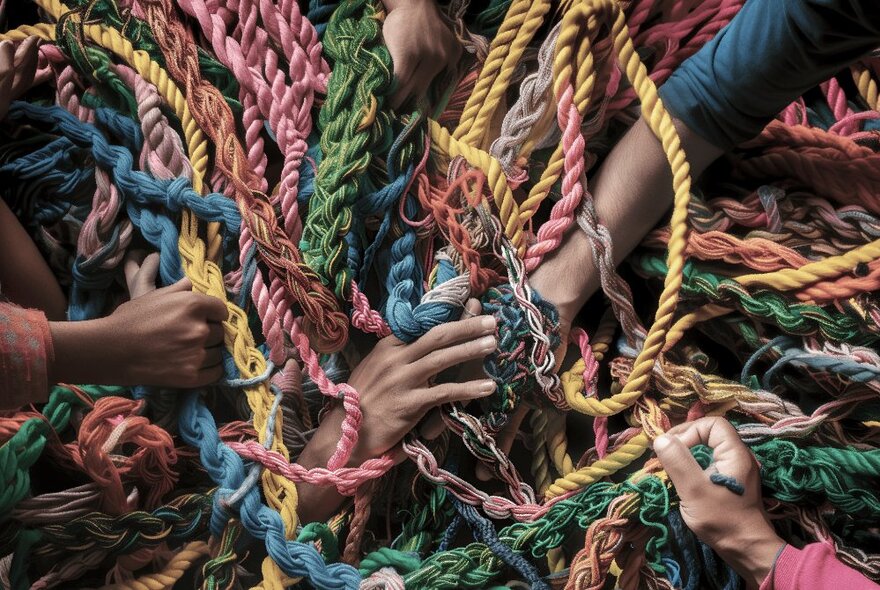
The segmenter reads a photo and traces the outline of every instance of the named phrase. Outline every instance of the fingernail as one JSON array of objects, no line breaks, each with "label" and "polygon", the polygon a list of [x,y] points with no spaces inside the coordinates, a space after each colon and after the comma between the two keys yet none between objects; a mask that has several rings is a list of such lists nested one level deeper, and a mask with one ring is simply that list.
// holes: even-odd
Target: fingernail
[{"label": "fingernail", "polygon": [[492,329],[494,330],[496,323],[494,316],[488,315],[483,317],[481,324],[482,327],[487,330]]},{"label": "fingernail", "polygon": [[665,435],[661,435],[654,440],[652,447],[655,452],[663,450],[669,446],[670,442],[669,437]]},{"label": "fingernail", "polygon": [[494,393],[496,389],[496,384],[491,380],[481,380],[478,385],[478,390],[481,394],[488,395]]},{"label": "fingernail", "polygon": [[485,336],[480,339],[478,343],[481,349],[487,351],[491,351],[495,349],[496,345],[495,336]]}]

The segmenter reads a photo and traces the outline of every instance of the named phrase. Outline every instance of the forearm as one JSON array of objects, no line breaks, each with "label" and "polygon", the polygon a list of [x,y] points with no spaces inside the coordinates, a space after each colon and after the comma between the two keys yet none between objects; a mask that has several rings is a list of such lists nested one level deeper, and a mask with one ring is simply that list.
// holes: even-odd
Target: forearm
[{"label": "forearm", "polygon": [[65,298],[54,276],[33,242],[4,201],[0,200],[0,286],[5,296],[15,303],[24,307],[41,309],[51,321],[65,318],[66,308]]},{"label": "forearm", "polygon": [[[670,168],[660,142],[653,134],[644,120],[640,119],[615,146],[592,180],[590,189],[595,198],[595,207],[599,219],[609,230],[614,244],[614,264],[619,264],[655,225],[669,208],[673,200],[672,179]],[[571,321],[581,307],[599,287],[599,276],[593,260],[588,238],[577,226],[573,226],[560,248],[546,258],[532,274],[532,282],[539,292],[555,304],[565,320]],[[683,146],[688,158],[692,177],[696,178],[710,164],[721,155],[722,151],[697,135],[680,122],[675,121]]]},{"label": "forearm", "polygon": [[434,0],[382,0],[382,4],[385,6],[386,10],[390,12],[396,8],[408,5],[412,5],[422,3],[428,3],[436,1]]},{"label": "forearm", "polygon": [[[300,519],[304,522],[311,522],[324,521],[330,518],[343,503],[345,499],[333,486],[320,486],[301,482],[296,484],[298,495],[298,512]],[[310,440],[306,445],[297,461],[302,466],[308,469],[326,466],[335,449],[341,430],[341,421],[336,411],[329,411]]]}]

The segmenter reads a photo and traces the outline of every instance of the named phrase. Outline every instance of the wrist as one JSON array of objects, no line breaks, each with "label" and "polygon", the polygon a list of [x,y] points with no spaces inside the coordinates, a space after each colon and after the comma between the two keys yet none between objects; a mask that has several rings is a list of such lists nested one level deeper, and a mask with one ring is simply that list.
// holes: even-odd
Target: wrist
[{"label": "wrist", "polygon": [[387,13],[397,8],[408,6],[416,7],[433,4],[435,0],[382,0],[382,4],[385,6]]},{"label": "wrist", "polygon": [[106,338],[105,319],[95,319],[97,320],[48,322],[55,356],[48,368],[50,382],[55,383],[60,382],[106,384],[108,380],[102,378],[105,372],[98,368],[102,363],[100,351],[110,343]]},{"label": "wrist", "polygon": [[735,534],[729,535],[711,545],[721,558],[727,563],[746,581],[747,587],[757,589],[771,572],[776,559],[785,543],[775,532],[763,517],[761,522],[754,525],[743,524]]}]

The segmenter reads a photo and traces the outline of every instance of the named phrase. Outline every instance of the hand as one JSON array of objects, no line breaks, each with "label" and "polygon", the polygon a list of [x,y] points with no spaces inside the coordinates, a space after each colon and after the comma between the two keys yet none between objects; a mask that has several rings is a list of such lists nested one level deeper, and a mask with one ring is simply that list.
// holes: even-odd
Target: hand
[{"label": "hand", "polygon": [[443,70],[457,63],[462,53],[462,48],[454,33],[444,22],[434,0],[384,0],[388,12],[383,25],[383,36],[391,56],[398,85],[391,102],[392,108],[397,109],[409,98],[420,98],[425,95],[431,82]]},{"label": "hand", "polygon": [[[686,524],[701,540],[710,546],[744,578],[749,586],[757,588],[771,570],[776,556],[784,541],[778,537],[763,510],[760,486],[760,474],[755,458],[739,437],[732,425],[723,418],[710,417],[677,426],[655,440],[653,448],[676,489],[680,499],[680,512]],[[714,459],[712,465],[704,471],[693,457],[689,448],[703,443],[713,449]],[[712,482],[710,476],[715,473],[734,478],[744,489],[740,496],[726,487]]]},{"label": "hand", "polygon": [[188,278],[157,291],[154,286],[158,258],[150,255],[139,265],[134,257],[127,258],[125,271],[133,299],[121,305],[109,317],[83,322],[50,322],[56,357],[51,373],[53,381],[124,385],[149,385],[182,388],[200,387],[215,382],[223,376],[222,353],[224,334],[222,323],[227,317],[226,303],[208,295],[192,292],[192,286]]},{"label": "hand", "polygon": [[[432,379],[439,373],[472,360],[482,359],[495,349],[496,343],[494,336],[495,322],[491,316],[479,316],[437,326],[416,341],[408,345],[391,336],[380,341],[352,372],[348,383],[359,392],[362,417],[359,439],[350,461],[350,465],[357,465],[367,459],[379,457],[397,445],[425,416],[432,409],[445,403],[464,402],[488,396],[496,390],[492,379],[483,378],[461,383],[454,382],[431,385]],[[315,437],[328,435],[326,447],[335,446],[344,416],[344,410],[337,405],[326,415]],[[468,304],[473,313],[479,313],[479,302],[473,300]]]},{"label": "hand", "polygon": [[39,39],[35,37],[28,37],[16,47],[14,43],[8,40],[0,41],[0,119],[5,117],[11,102],[15,100],[31,86],[37,67],[38,47]]}]

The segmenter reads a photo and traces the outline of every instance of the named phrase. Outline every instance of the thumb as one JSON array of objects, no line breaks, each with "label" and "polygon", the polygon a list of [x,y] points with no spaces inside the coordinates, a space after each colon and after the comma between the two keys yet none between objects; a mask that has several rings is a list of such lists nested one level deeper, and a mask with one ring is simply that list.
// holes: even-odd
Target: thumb
[{"label": "thumb", "polygon": [[695,499],[700,495],[700,489],[706,483],[705,474],[703,470],[693,457],[689,449],[676,435],[666,434],[655,439],[653,446],[654,451],[670,478],[678,493],[680,498],[684,501]]},{"label": "thumb", "polygon": [[184,278],[171,285],[162,288],[155,291],[156,294],[164,294],[184,292],[192,291],[192,283],[189,278],[184,277]]}]

